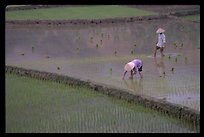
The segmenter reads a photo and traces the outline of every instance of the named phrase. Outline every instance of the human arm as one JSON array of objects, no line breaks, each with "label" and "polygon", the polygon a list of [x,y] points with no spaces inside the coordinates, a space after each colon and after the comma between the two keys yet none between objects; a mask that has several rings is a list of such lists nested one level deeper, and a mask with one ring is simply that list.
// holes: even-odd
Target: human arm
[{"label": "human arm", "polygon": [[139,70],[140,78],[143,78],[143,76],[141,72]]},{"label": "human arm", "polygon": [[124,81],[125,74],[126,76],[127,71],[124,71],[124,73],[122,78]]}]

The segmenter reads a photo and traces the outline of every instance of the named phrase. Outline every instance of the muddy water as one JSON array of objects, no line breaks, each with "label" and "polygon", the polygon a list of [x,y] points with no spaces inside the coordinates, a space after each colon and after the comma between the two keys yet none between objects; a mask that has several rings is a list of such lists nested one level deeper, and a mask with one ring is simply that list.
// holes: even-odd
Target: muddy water
[{"label": "muddy water", "polygon": [[[176,20],[170,20],[166,19],[161,21],[144,21],[132,23],[114,24],[95,26],[58,27],[54,28],[6,28],[6,64],[52,72],[63,74],[76,77],[83,79],[87,79],[98,82],[108,84],[122,88],[130,89],[134,93],[138,93],[152,96],[199,110],[200,110],[200,23],[187,22]],[[139,75],[135,76],[133,80],[128,79],[129,74],[126,75],[126,79],[122,81],[123,69],[125,63],[135,58],[139,58],[142,59],[144,63],[143,72],[144,78],[140,80]],[[156,61],[152,56],[157,36],[155,33],[158,27],[163,27],[166,31],[167,45],[165,51],[165,57],[161,58],[158,51]]]}]

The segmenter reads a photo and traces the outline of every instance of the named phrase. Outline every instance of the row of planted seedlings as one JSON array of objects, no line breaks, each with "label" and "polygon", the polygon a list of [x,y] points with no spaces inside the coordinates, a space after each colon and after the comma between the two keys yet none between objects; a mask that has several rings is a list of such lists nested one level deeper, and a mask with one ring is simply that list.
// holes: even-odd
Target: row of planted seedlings
[{"label": "row of planted seedlings", "polygon": [[86,25],[84,24],[92,25],[106,23],[113,23],[130,22],[139,21],[148,20],[152,20],[165,19],[170,17],[167,15],[149,15],[147,16],[129,17],[118,18],[100,19],[88,20],[90,19],[82,19],[64,20],[59,21],[53,20],[21,20],[7,20],[6,23],[8,24],[25,25],[66,25],[70,24],[79,25]]},{"label": "row of planted seedlings", "polygon": [[135,94],[131,94],[131,91],[124,89],[117,88],[109,85],[98,83],[91,81],[87,80],[87,81],[67,76],[54,73],[40,71],[22,68],[11,66],[6,66],[5,70],[7,74],[8,73],[13,73],[22,76],[27,76],[32,78],[36,78],[42,80],[49,80],[64,84],[67,84],[71,86],[82,86],[87,87],[96,91],[104,93],[104,94],[126,100],[129,102],[133,102],[134,103],[143,105],[145,107],[153,109],[166,114],[170,116],[174,116],[182,120],[185,120],[190,122],[194,124],[195,125],[200,125],[200,112],[196,110],[183,106],[176,104],[171,103],[164,100],[156,99],[152,97],[143,95]]}]

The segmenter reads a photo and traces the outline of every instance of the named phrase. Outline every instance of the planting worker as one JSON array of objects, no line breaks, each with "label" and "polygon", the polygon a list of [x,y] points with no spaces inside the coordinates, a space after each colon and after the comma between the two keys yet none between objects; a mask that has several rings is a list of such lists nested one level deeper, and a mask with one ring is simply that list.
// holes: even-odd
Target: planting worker
[{"label": "planting worker", "polygon": [[141,73],[143,65],[143,62],[142,61],[138,59],[135,59],[131,61],[125,65],[124,69],[125,71],[124,70],[124,74],[122,78],[123,80],[125,76],[128,71],[130,72],[130,77],[128,78],[133,79],[133,75],[136,75],[138,71],[139,75],[140,73],[140,78],[142,78],[143,77]]},{"label": "planting worker", "polygon": [[161,28],[160,28],[155,32],[158,33],[158,39],[156,43],[156,47],[154,51],[154,57],[156,57],[156,53],[158,49],[160,49],[161,55],[162,56],[164,56],[163,51],[165,46],[166,40],[166,39],[164,34],[165,30]]}]

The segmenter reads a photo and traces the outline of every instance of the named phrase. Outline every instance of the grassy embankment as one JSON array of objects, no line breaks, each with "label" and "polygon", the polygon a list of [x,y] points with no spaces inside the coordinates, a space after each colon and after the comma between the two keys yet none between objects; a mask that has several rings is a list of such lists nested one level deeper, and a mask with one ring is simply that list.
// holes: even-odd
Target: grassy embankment
[{"label": "grassy embankment", "polygon": [[130,8],[126,6],[109,5],[105,6],[101,5],[103,6],[97,6],[69,7],[62,7],[50,8],[38,9],[24,10],[12,11],[6,12],[6,20],[34,20],[38,19],[53,20],[57,20],[76,19],[102,19],[106,18],[123,17],[145,16],[150,15],[156,15],[156,13],[138,9],[134,8]]}]

